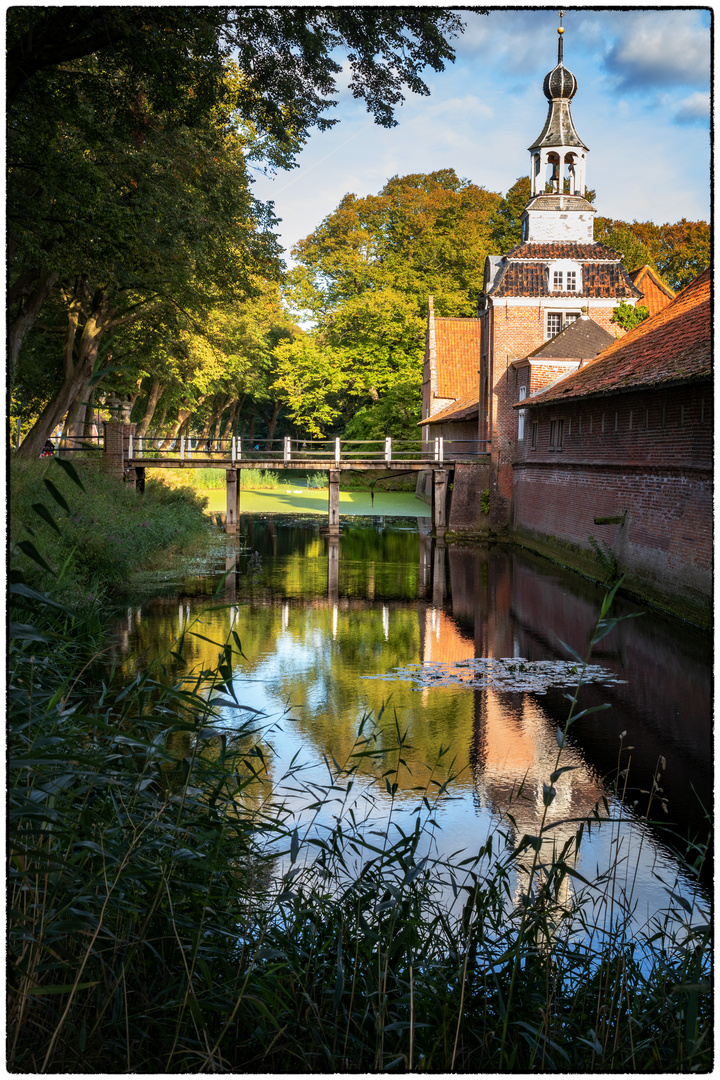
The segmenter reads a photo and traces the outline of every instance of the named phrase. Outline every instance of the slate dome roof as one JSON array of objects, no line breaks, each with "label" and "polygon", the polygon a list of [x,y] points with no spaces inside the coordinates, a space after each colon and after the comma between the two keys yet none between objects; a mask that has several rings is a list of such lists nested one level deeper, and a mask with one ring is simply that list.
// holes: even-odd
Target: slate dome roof
[{"label": "slate dome roof", "polygon": [[561,99],[572,99],[577,91],[578,87],[577,79],[560,61],[545,77],[543,84],[543,91],[546,97],[550,101]]}]

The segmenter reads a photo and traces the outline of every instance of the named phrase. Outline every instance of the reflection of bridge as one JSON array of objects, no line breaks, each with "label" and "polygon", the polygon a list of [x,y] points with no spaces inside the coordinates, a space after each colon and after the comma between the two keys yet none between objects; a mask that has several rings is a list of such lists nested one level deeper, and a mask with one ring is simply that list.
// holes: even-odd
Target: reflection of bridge
[{"label": "reflection of bridge", "polygon": [[457,463],[476,463],[485,459],[486,443],[476,441],[449,441],[440,437],[433,440],[397,440],[390,437],[379,440],[294,440],[290,438],[244,442],[238,437],[222,440],[135,438],[135,424],[112,421],[106,422],[103,456],[109,468],[143,491],[147,468],[217,468],[226,471],[226,532],[237,532],[239,514],[240,474],[243,469],[286,470],[312,472],[327,471],[329,483],[328,502],[328,524],[331,531],[338,532],[340,476],[342,471],[384,471],[390,473],[432,472],[432,521],[434,531],[444,531],[447,523],[447,509],[450,475]]}]

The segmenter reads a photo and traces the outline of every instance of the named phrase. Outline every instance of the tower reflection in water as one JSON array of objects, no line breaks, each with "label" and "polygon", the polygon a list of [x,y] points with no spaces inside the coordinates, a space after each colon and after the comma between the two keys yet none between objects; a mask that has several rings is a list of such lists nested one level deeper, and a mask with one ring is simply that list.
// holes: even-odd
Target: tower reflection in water
[{"label": "tower reflection in water", "polygon": [[[275,727],[276,778],[298,751],[316,762],[319,776],[325,760],[346,760],[363,714],[393,716],[408,733],[407,768],[399,769],[395,808],[410,815],[425,762],[436,761],[440,747],[449,745],[459,777],[437,812],[444,833],[436,842],[446,850],[476,851],[488,832],[501,826],[517,836],[537,834],[544,811],[543,790],[556,763],[556,728],[564,726],[569,705],[564,687],[541,693],[426,686],[420,691],[392,677],[393,668],[489,658],[566,659],[563,642],[583,655],[604,593],[599,587],[519,550],[438,544],[412,521],[384,529],[344,522],[339,539],[311,523],[255,521],[247,525],[242,547],[222,556],[227,606],[202,612],[204,639],[223,641],[230,609],[245,652],[234,677],[239,699],[276,717],[289,703],[294,723]],[[701,803],[710,804],[712,777],[710,750],[710,643],[703,635],[648,614],[619,624],[592,659],[625,682],[582,687],[577,708],[608,702],[612,708],[577,721],[562,761],[574,769],[560,777],[549,815],[558,825],[548,834],[559,848],[575,831],[574,819],[586,817],[618,770],[620,746],[632,746],[625,815],[638,820],[630,831],[602,830],[587,847],[587,863],[611,860],[613,844],[645,850],[638,884],[651,886],[661,840],[671,843],[669,835],[640,821],[660,755],[668,762],[661,780],[668,813],[656,802],[651,811],[685,835],[701,835],[706,825]],[[177,596],[148,603],[124,634],[134,655],[153,652],[179,632]],[[188,625],[188,604],[199,614],[217,587],[217,578],[205,584],[186,582],[181,597],[182,625]],[[212,647],[194,637],[185,645],[188,662],[213,662]],[[382,814],[386,788],[379,775],[372,792]],[[619,600],[617,614],[633,611],[631,602]],[[662,874],[673,874],[671,863],[663,863]]]}]

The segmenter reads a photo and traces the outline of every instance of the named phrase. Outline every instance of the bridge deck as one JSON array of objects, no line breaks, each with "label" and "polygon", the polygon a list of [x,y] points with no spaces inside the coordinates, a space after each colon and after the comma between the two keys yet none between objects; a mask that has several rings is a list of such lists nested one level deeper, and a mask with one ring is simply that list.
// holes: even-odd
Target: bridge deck
[{"label": "bridge deck", "polygon": [[454,468],[458,463],[477,463],[487,460],[485,455],[439,461],[434,459],[416,460],[395,459],[391,460],[375,459],[342,460],[337,463],[331,459],[293,460],[287,462],[271,458],[241,459],[233,460],[229,457],[168,457],[160,458],[135,456],[125,461],[129,468],[174,468],[195,469],[200,468],[285,470],[298,471],[423,471]]}]

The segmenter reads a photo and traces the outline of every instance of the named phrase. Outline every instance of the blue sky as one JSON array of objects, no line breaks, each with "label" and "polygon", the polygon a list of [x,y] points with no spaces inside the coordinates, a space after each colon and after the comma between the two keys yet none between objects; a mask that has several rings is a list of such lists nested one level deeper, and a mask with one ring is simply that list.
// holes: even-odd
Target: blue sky
[{"label": "blue sky", "polygon": [[[363,106],[343,87],[332,115],[340,120],[331,131],[313,133],[298,159],[298,168],[269,178],[258,173],[253,193],[262,200],[273,200],[288,258],[293,244],[310,233],[337,205],[347,191],[362,196],[379,192],[389,177],[448,168],[486,188],[503,193],[529,168],[528,147],[541,131],[548,106],[541,89],[543,77],[557,62],[557,10],[516,8],[492,9],[487,17],[465,12],[466,33],[455,41],[457,60],[442,73],[425,70],[430,97],[409,94],[396,112],[397,126],[388,130],[375,125]],[[613,10],[569,9],[565,13],[564,63],[577,77],[579,88],[571,106],[577,132],[589,148],[587,184],[597,190],[596,205],[600,215],[630,220],[675,221],[682,218],[710,220],[710,13],[707,8],[685,9],[666,7]]]}]

